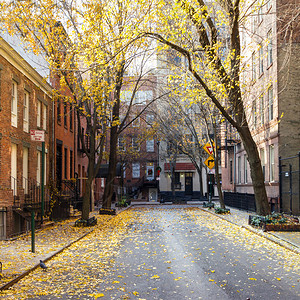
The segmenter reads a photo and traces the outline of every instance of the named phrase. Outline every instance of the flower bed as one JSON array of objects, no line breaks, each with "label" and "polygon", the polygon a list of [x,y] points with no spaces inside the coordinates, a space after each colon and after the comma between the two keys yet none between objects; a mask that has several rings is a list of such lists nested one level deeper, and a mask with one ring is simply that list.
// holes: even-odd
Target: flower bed
[{"label": "flower bed", "polygon": [[300,226],[299,219],[296,217],[278,213],[273,213],[273,214],[265,216],[260,216],[256,215],[252,216],[250,214],[249,219],[249,225],[262,228],[265,231],[300,231]]}]

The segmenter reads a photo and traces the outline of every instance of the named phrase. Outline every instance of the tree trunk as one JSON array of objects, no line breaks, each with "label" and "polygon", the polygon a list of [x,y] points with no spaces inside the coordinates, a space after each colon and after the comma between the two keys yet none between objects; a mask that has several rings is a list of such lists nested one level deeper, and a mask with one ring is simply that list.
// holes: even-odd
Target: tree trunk
[{"label": "tree trunk", "polygon": [[214,140],[215,146],[214,150],[215,168],[215,173],[217,185],[218,193],[219,197],[220,207],[223,209],[225,209],[225,205],[223,195],[222,190],[219,173],[219,158],[218,145],[217,130],[216,126],[216,122],[212,120],[214,135]]},{"label": "tree trunk", "polygon": [[247,154],[250,167],[250,171],[254,192],[255,196],[256,208],[256,213],[259,215],[267,215],[271,213],[270,205],[269,205],[266,191],[264,181],[264,177],[261,162],[256,144],[252,137],[248,127],[243,127],[245,128],[240,129],[239,133],[242,140]]},{"label": "tree trunk", "polygon": [[171,187],[172,195],[172,199],[175,203],[176,200],[175,187],[175,169],[176,161],[174,162],[175,161],[170,161],[170,165],[171,177]]},{"label": "tree trunk", "polygon": [[202,168],[202,162],[200,159],[200,165],[195,166],[199,177],[199,181],[200,193],[200,201],[203,197],[203,183]]},{"label": "tree trunk", "polygon": [[112,197],[114,191],[113,190],[114,180],[116,171],[117,159],[117,141],[118,139],[117,126],[113,126],[111,129],[110,142],[110,151],[109,160],[108,175],[105,186],[103,198],[103,203],[102,207],[106,209],[111,209]]},{"label": "tree trunk", "polygon": [[88,220],[89,218],[90,209],[90,205],[91,187],[92,181],[89,177],[86,181],[85,186],[85,192],[83,196],[83,200],[82,213],[81,218],[84,220]]}]

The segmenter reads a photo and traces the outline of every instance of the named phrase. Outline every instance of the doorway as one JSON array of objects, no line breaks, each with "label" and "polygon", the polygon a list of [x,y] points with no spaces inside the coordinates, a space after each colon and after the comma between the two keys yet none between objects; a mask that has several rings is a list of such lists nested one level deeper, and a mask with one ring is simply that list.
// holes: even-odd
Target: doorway
[{"label": "doorway", "polygon": [[193,193],[193,173],[191,172],[187,172],[189,173],[185,173],[185,195],[192,195]]},{"label": "doorway", "polygon": [[57,187],[60,191],[61,188],[62,178],[62,141],[58,140],[56,142],[56,179]]},{"label": "doorway", "polygon": [[153,202],[157,201],[157,189],[155,188],[149,188],[149,201],[153,201]]}]

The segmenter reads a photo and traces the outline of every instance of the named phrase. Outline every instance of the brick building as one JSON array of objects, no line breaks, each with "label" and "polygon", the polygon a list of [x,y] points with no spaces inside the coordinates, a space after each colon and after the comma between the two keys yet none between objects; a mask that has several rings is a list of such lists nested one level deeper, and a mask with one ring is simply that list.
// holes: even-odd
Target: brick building
[{"label": "brick building", "polygon": [[[51,98],[52,88],[34,68],[15,50],[4,39],[0,37],[0,140],[0,239],[6,238],[22,232],[29,228],[29,217],[28,206],[34,207],[36,220],[39,221],[41,216],[41,199],[40,188],[42,176],[42,142],[31,141],[30,130],[40,130],[45,132],[45,162],[44,175],[45,179],[44,184],[46,185],[49,181],[52,168],[51,164],[52,158],[51,143],[53,135],[51,119],[52,113],[52,105]],[[47,204],[49,200],[46,195],[45,202],[45,212],[47,209]]]},{"label": "brick building", "polygon": [[[242,77],[245,84],[244,93],[244,103],[247,108],[248,121],[259,151],[265,178],[265,186],[272,209],[299,214],[300,210],[299,191],[299,175],[300,125],[299,121],[300,109],[299,103],[300,91],[299,83],[300,71],[299,64],[294,62],[299,62],[299,23],[293,22],[293,15],[297,10],[296,1],[277,1],[269,0],[249,17],[241,30],[241,42],[245,68]],[[246,193],[253,194],[253,190],[247,157],[239,138],[228,124],[223,127],[222,164],[222,186],[224,191]],[[290,179],[289,166],[291,164],[293,176],[292,182],[293,196],[290,192]],[[294,157],[284,162],[280,161],[280,157],[284,159]],[[285,165],[280,169],[279,164]]]},{"label": "brick building", "polygon": [[[133,98],[132,105],[129,116],[126,120],[127,127],[121,133],[118,140],[118,160],[122,167],[121,177],[116,179],[116,190],[120,196],[125,193],[136,199],[147,201],[157,201],[158,197],[158,183],[156,179],[157,175],[158,159],[158,147],[157,138],[153,130],[154,113],[156,105],[155,102],[149,105],[157,97],[156,84],[157,78],[152,75],[144,76]],[[121,123],[127,113],[129,104],[131,100],[134,88],[129,82],[132,82],[132,78],[129,77],[124,80],[124,86],[122,92],[122,106],[120,114]]]}]

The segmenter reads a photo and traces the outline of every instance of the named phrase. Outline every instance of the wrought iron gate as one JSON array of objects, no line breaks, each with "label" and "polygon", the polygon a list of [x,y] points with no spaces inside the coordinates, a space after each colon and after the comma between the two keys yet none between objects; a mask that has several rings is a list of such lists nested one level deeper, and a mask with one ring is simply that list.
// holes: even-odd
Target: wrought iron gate
[{"label": "wrought iron gate", "polygon": [[279,157],[279,183],[280,205],[280,212],[287,212],[291,214],[299,214],[300,208],[300,151],[298,155],[290,157],[285,158]]}]

